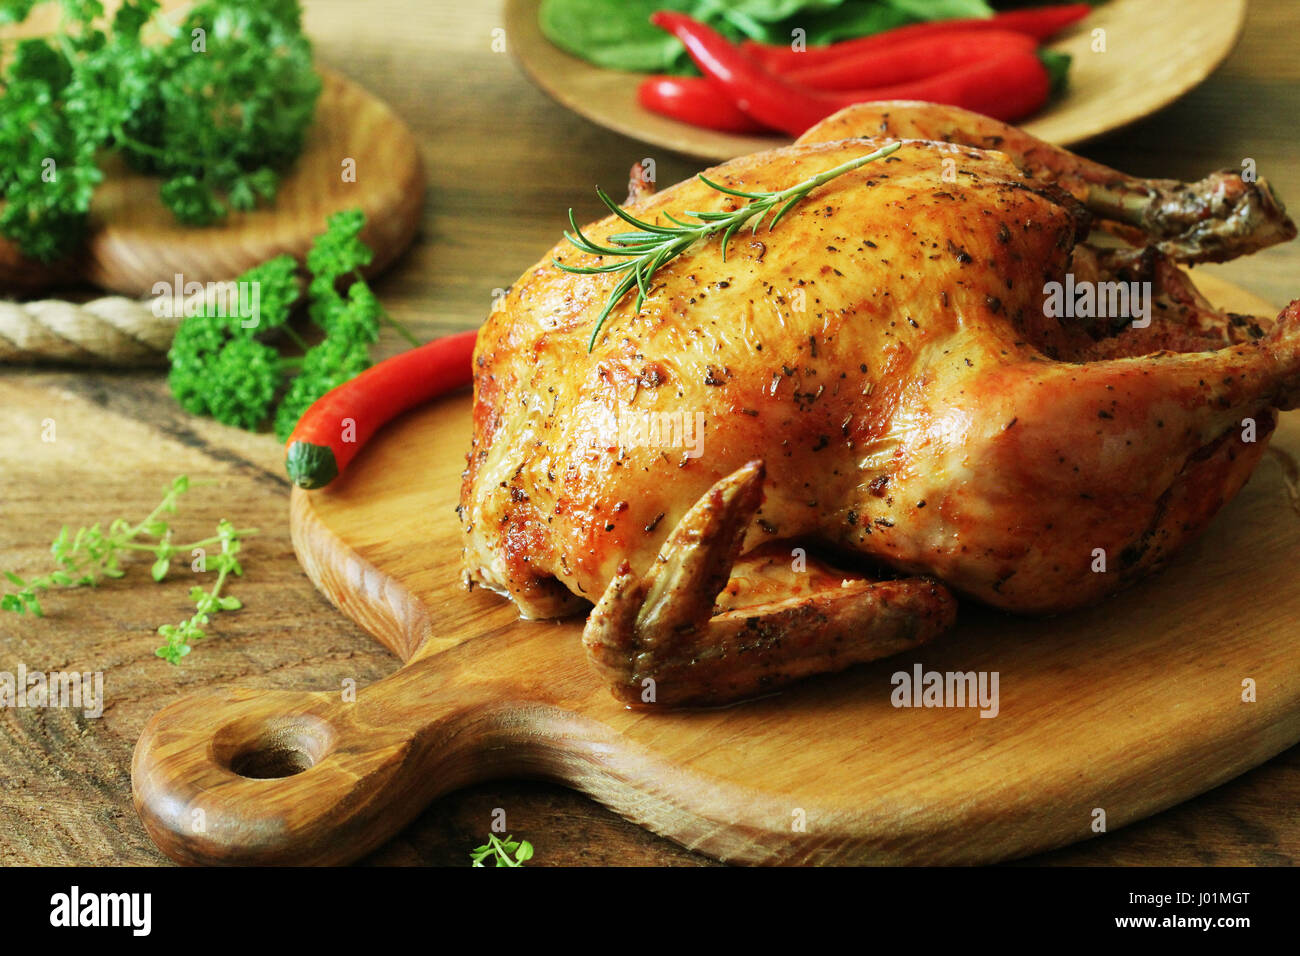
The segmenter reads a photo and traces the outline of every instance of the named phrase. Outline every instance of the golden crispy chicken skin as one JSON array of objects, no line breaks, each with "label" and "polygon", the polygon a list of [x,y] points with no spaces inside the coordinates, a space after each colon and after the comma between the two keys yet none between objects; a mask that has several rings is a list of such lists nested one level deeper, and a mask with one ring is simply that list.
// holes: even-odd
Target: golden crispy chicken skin
[{"label": "golden crispy chicken skin", "polygon": [[[600,602],[587,627],[587,651],[624,700],[668,674],[657,700],[696,702],[730,699],[909,646],[934,635],[953,619],[949,588],[1014,612],[1056,611],[1093,602],[1156,568],[1238,491],[1262,454],[1278,408],[1294,407],[1300,387],[1300,305],[1239,335],[1189,287],[1170,259],[1200,242],[1243,245],[1241,206],[1193,230],[1148,211],[1151,243],[1128,250],[1087,246],[1091,214],[1164,202],[1155,187],[1111,180],[1103,200],[1087,196],[1069,153],[1016,138],[1012,154],[907,137],[897,153],[820,185],[771,231],[737,234],[725,260],[715,239],[660,268],[641,311],[629,295],[614,309],[589,353],[587,340],[618,275],[571,275],[551,263],[596,266],[601,260],[560,243],[520,279],[481,330],[475,355],[474,433],[460,503],[468,581],[507,593],[526,617],[557,616]],[[1159,307],[1147,328],[1050,318],[1044,288],[1075,268],[1083,277],[1151,280]],[[750,191],[781,189],[868,152],[889,140],[836,138],[743,157],[709,171],[714,183]],[[642,220],[738,204],[694,178],[626,207]],[[863,574],[824,570],[817,586],[786,568],[808,547],[912,577],[873,591]],[[956,140],[952,110],[911,104],[910,132],[944,122],[942,139]],[[727,585],[747,562],[751,580],[769,578],[746,612]],[[837,136],[874,134],[881,116],[868,110],[856,121],[828,119]],[[1278,205],[1260,214],[1277,240],[1295,232]],[[597,244],[628,226],[611,216],[584,230]],[[1255,419],[1257,441],[1242,442],[1242,421]],[[1027,150],[1047,165],[1022,171]],[[745,556],[762,553],[767,573]]]}]

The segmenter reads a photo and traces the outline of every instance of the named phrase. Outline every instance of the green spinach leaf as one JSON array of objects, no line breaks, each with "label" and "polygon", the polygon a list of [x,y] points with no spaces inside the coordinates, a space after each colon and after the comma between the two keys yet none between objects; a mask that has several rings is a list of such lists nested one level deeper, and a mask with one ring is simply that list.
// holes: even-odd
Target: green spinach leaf
[{"label": "green spinach leaf", "polygon": [[799,29],[805,42],[812,46],[873,34],[918,21],[992,15],[986,0],[542,0],[538,21],[545,36],[563,50],[602,67],[621,70],[666,73],[696,73],[681,43],[648,22],[654,11],[667,9],[688,13],[734,40],[750,39],[775,44],[791,43]]}]

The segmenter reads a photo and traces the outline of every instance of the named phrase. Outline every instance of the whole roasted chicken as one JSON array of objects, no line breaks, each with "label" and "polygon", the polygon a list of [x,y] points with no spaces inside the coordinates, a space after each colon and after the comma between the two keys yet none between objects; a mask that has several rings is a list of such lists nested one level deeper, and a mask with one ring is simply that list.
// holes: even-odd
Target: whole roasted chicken
[{"label": "whole roasted chicken", "polygon": [[[480,331],[475,357],[474,435],[460,497],[467,581],[505,593],[529,619],[572,614],[594,602],[583,636],[589,658],[625,702],[666,704],[727,701],[915,646],[952,625],[957,594],[1019,613],[1055,612],[1094,602],[1156,569],[1239,491],[1263,453],[1278,412],[1300,401],[1300,300],[1274,320],[1215,312],[1176,264],[1225,260],[1296,235],[1268,184],[1223,171],[1196,183],[1134,179],[1037,140],[1012,127],[950,107],[896,102],[858,105],[823,122],[792,146],[736,159],[707,173],[713,184],[747,192],[780,190],[893,141],[896,153],[817,186],[773,228],[735,234],[724,258],[720,241],[703,242],[655,271],[644,298],[622,296],[588,350],[594,322],[620,279],[617,273],[572,274],[603,262],[563,241],[517,282]],[[627,213],[660,224],[687,211],[736,209],[744,200],[695,179],[628,201]],[[583,230],[593,244],[628,228],[613,215]]]}]

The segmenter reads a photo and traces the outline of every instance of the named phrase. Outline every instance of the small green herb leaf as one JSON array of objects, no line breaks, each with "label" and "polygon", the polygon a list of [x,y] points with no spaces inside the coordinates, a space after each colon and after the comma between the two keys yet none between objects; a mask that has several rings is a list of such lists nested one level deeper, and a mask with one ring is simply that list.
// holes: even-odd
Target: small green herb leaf
[{"label": "small green herb leaf", "polygon": [[491,859],[496,867],[519,867],[527,860],[533,858],[533,849],[530,843],[523,841],[514,841],[510,835],[503,841],[490,833],[488,843],[471,851],[471,867],[481,867],[486,865],[485,861]]}]

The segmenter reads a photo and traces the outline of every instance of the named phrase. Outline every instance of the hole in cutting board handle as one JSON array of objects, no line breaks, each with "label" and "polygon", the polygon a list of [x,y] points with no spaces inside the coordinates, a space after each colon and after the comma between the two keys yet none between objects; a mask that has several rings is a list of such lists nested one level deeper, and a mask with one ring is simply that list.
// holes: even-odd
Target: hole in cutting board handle
[{"label": "hole in cutting board handle", "polygon": [[239,776],[251,779],[275,779],[289,777],[311,769],[329,754],[335,741],[335,731],[327,721],[307,714],[293,717],[240,721],[221,728],[214,738],[214,755],[221,764]]},{"label": "hole in cutting board handle", "polygon": [[230,769],[240,776],[253,779],[272,779],[292,776],[311,768],[316,763],[305,750],[276,747],[272,749],[258,749],[237,755],[233,761]]}]

